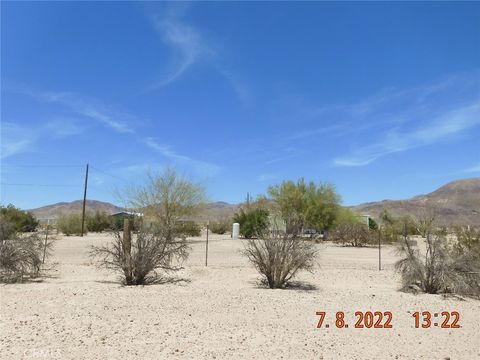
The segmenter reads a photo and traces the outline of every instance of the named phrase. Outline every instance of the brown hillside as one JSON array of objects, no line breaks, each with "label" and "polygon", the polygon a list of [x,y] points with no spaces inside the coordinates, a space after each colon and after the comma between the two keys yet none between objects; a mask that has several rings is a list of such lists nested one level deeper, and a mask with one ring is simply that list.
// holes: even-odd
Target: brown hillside
[{"label": "brown hillside", "polygon": [[[36,217],[40,219],[45,218],[56,218],[59,214],[82,213],[83,200],[78,200],[70,202],[62,202],[50,205],[44,206],[39,208],[28,210]],[[102,212],[107,212],[105,213],[110,214],[123,210],[119,207],[107,202],[103,202],[95,200],[86,200],[86,211],[93,213],[97,211]]]},{"label": "brown hillside", "polygon": [[480,225],[480,178],[470,178],[451,182],[428,194],[417,196],[411,199],[405,200],[387,200],[362,204],[352,207],[354,211],[377,218],[383,209],[385,209],[395,215],[412,215],[421,214],[423,210],[429,207],[435,207],[437,211],[437,219],[439,223],[446,225],[456,224],[469,225]]}]

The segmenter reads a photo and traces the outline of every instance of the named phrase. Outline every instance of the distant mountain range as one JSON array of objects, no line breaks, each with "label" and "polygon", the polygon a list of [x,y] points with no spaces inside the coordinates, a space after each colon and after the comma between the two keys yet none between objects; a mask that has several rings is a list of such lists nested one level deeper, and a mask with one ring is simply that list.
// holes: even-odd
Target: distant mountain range
[{"label": "distant mountain range", "polygon": [[[395,215],[413,215],[420,214],[426,207],[435,207],[437,212],[437,219],[442,225],[459,224],[480,225],[480,178],[470,178],[451,182],[428,194],[405,200],[386,200],[361,204],[351,208],[356,212],[362,214],[367,214],[377,219],[379,215],[384,209]],[[56,217],[61,213],[67,214],[72,213],[82,213],[82,200],[77,200],[72,202],[64,202],[29,210],[38,218],[51,218]],[[224,202],[214,202],[208,204],[202,214],[196,217],[195,220],[204,221],[208,220],[215,221],[232,216],[238,210],[239,205],[231,204]],[[111,203],[92,200],[86,200],[86,210],[92,212],[103,211],[109,214],[121,211],[124,209]]]},{"label": "distant mountain range", "polygon": [[[40,219],[55,218],[61,214],[82,213],[83,200],[77,200],[70,202],[62,202],[33,209],[29,210],[36,218]],[[86,211],[94,213],[97,211],[101,212],[105,212],[108,214],[112,214],[123,210],[123,208],[117,206],[110,203],[94,200],[86,200]]]},{"label": "distant mountain range", "polygon": [[437,220],[440,224],[447,225],[455,224],[464,225],[480,225],[480,178],[470,178],[451,182],[428,194],[424,195],[420,195],[407,200],[385,200],[378,202],[371,202],[352,207],[353,210],[362,214],[367,214],[377,219],[379,215],[384,209],[395,215],[416,215],[421,214],[423,210],[429,207],[435,209],[437,216]]},{"label": "distant mountain range", "polygon": [[[61,214],[82,213],[83,199],[70,202],[62,202],[37,208],[28,210],[29,212],[33,213],[36,218],[41,219],[56,218]],[[211,220],[212,221],[217,221],[221,219],[231,217],[238,210],[238,205],[235,205],[224,202],[213,202],[208,204],[202,213],[194,218],[194,220],[201,221]],[[86,200],[86,211],[89,212],[94,213],[98,211],[107,213],[108,215],[125,210],[123,208],[110,203],[94,200]]]}]

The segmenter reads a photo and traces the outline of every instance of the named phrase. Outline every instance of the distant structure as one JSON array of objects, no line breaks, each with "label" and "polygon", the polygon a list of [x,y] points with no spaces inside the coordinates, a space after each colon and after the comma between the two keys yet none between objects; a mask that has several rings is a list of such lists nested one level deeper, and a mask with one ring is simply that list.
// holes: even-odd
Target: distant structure
[{"label": "distant structure", "polygon": [[367,214],[365,215],[361,215],[362,221],[363,222],[368,226],[370,226],[370,222],[371,216]]},{"label": "distant structure", "polygon": [[122,212],[117,212],[110,215],[112,217],[116,219],[121,219],[137,217],[143,217],[143,214],[141,213],[132,212],[124,211],[120,211]]},{"label": "distant structure", "polygon": [[40,225],[44,226],[47,225],[51,225],[55,226],[57,222],[57,218],[56,216],[53,216],[49,217],[43,217],[37,218],[38,221]]}]

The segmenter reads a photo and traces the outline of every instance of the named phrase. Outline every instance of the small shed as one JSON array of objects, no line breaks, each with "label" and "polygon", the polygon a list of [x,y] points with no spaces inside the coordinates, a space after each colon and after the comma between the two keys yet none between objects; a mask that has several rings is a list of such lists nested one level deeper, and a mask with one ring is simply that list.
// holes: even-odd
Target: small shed
[{"label": "small shed", "polygon": [[124,219],[133,219],[136,217],[143,217],[142,213],[131,212],[127,211],[121,211],[111,214],[110,217],[111,219],[115,229],[119,230],[123,229]]}]

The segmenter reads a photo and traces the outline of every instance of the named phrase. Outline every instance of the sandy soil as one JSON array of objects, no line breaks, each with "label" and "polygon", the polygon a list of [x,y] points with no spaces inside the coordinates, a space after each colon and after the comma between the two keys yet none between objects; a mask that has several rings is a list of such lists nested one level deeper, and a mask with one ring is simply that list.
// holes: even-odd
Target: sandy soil
[{"label": "sandy soil", "polygon": [[[298,277],[301,287],[285,290],[270,290],[258,286],[258,275],[239,253],[243,243],[216,235],[209,243],[209,266],[204,266],[204,241],[193,239],[191,256],[177,277],[179,282],[141,287],[125,287],[118,284],[116,275],[92,266],[87,254],[89,245],[108,242],[108,235],[89,235],[84,238],[63,236],[57,241],[54,259],[59,265],[43,282],[1,286],[1,314],[0,359],[309,359],[480,359],[480,301],[449,299],[434,295],[415,295],[398,292],[398,279],[392,269],[395,258],[392,248],[383,248],[384,271],[378,272],[378,251],[373,248],[354,249],[320,244],[319,266],[313,274],[303,273]],[[416,311],[459,311],[461,329],[415,329],[412,313]],[[354,329],[355,311],[389,311],[393,312],[392,329]],[[337,329],[334,321],[336,311],[344,311],[349,328]],[[324,327],[317,329],[316,311],[327,311]]]}]

